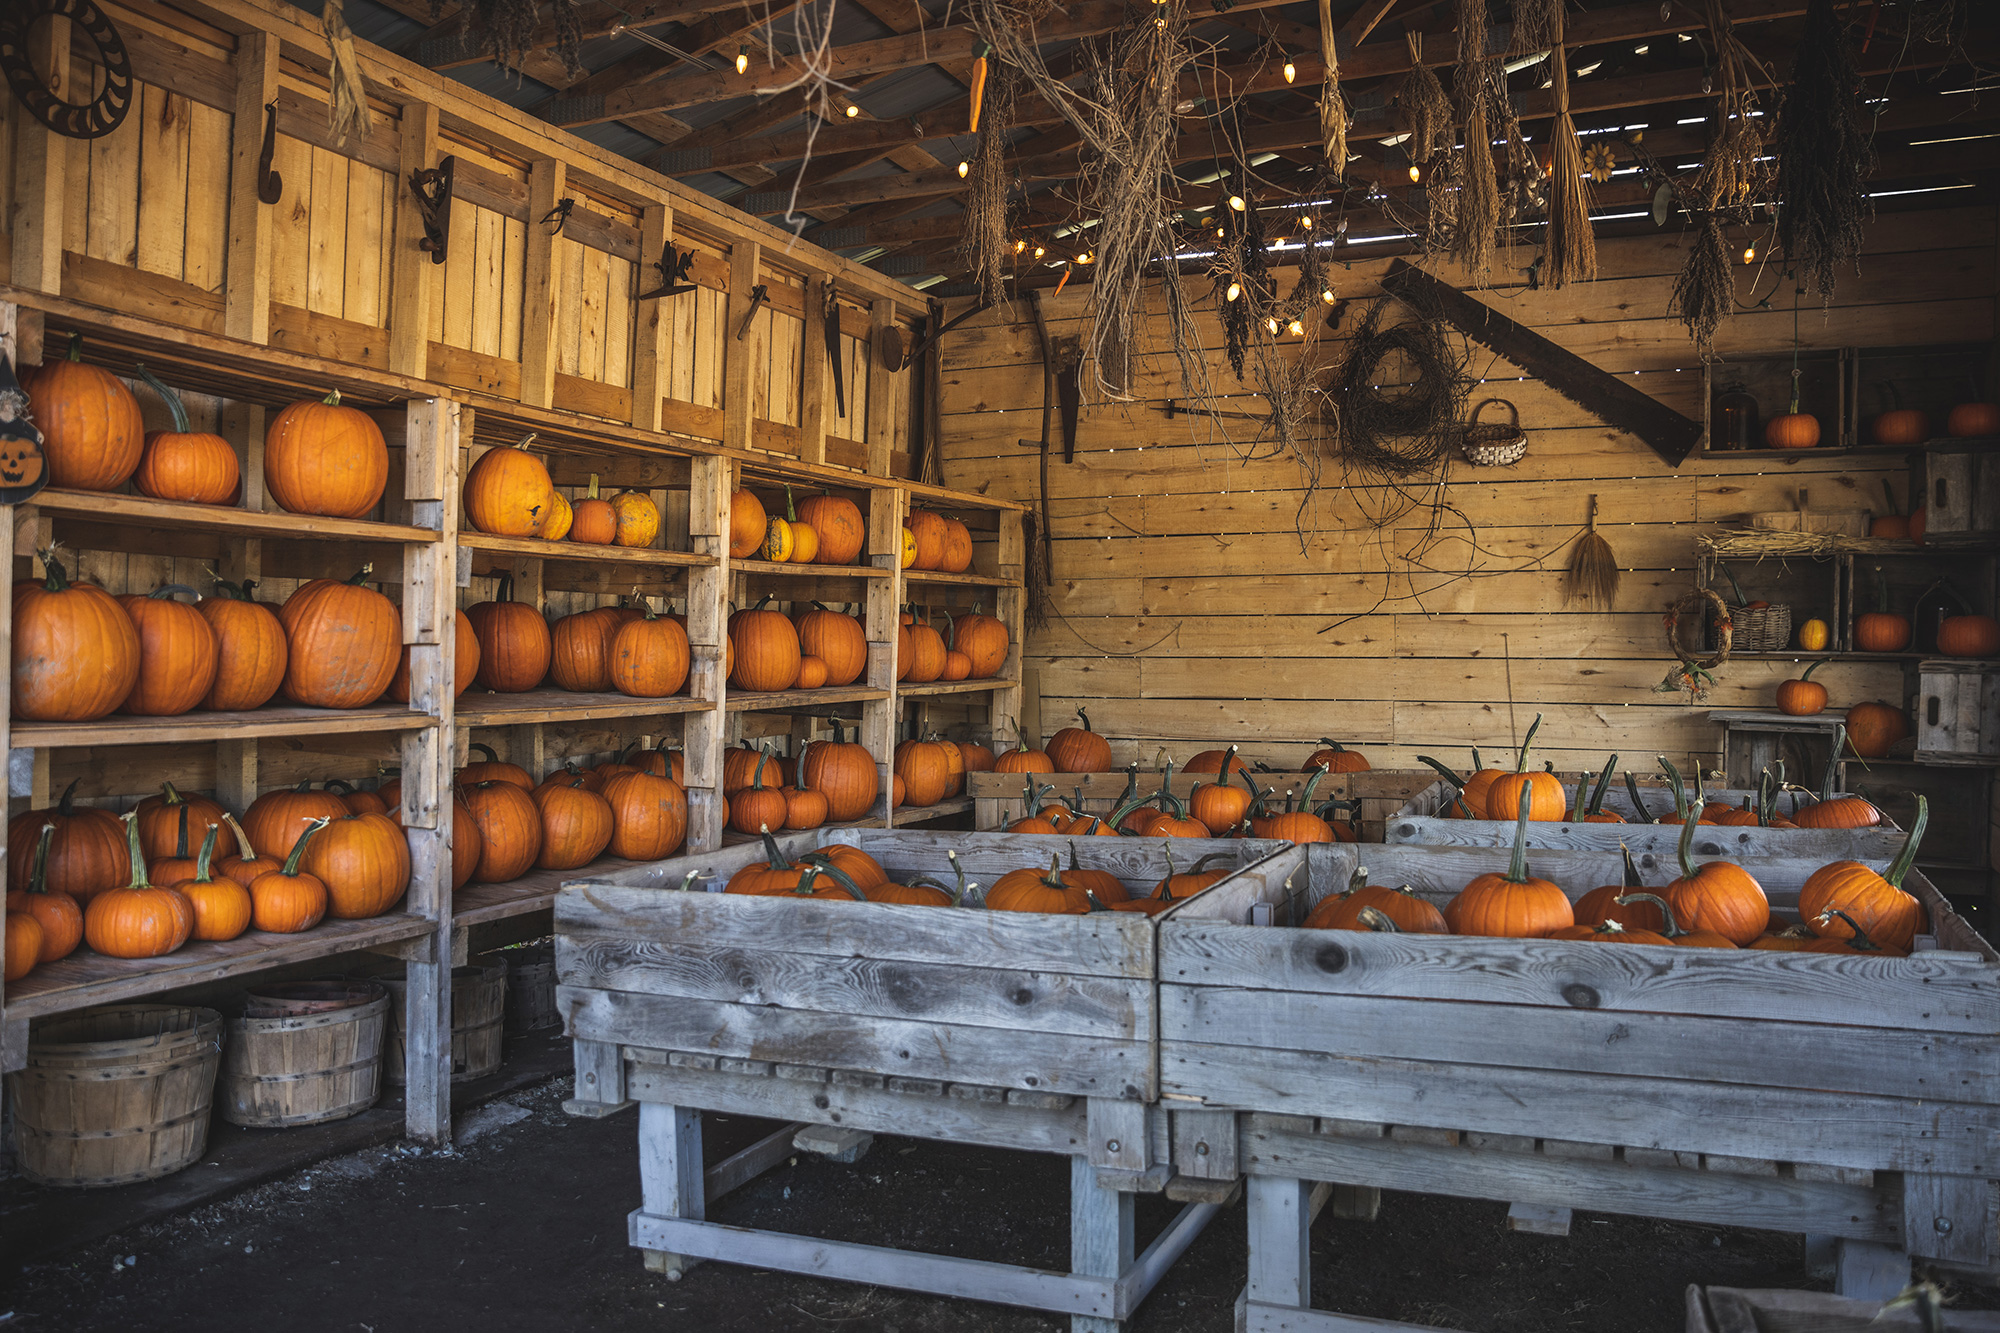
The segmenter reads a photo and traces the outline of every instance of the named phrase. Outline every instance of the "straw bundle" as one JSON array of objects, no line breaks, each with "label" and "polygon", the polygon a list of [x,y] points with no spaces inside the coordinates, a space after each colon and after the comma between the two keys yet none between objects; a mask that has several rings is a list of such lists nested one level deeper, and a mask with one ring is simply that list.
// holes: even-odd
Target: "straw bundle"
[{"label": "straw bundle", "polygon": [[983,119],[971,165],[959,251],[961,260],[979,286],[981,300],[996,304],[1006,298],[1005,285],[1011,253],[1007,233],[1009,179],[1005,157],[1013,105],[1013,80],[1003,65],[986,89]]},{"label": "straw bundle", "polygon": [[1412,67],[1397,87],[1392,103],[1403,127],[1410,133],[1407,147],[1414,162],[1427,164],[1438,152],[1450,150],[1453,134],[1452,105],[1436,73],[1422,63],[1422,33],[1412,32],[1406,34]]},{"label": "straw bundle", "polygon": [[1548,282],[1558,289],[1572,282],[1594,280],[1598,268],[1590,214],[1589,191],[1583,180],[1583,162],[1579,139],[1569,106],[1566,51],[1561,47],[1561,25],[1559,20],[1553,78],[1557,116],[1552,147],[1549,217],[1546,242]]},{"label": "straw bundle", "polygon": [[1319,105],[1324,156],[1327,165],[1337,174],[1343,171],[1347,156],[1348,113],[1338,85],[1337,33],[1332,14],[1332,0],[1318,0],[1324,74]]},{"label": "straw bundle", "polygon": [[1578,542],[1565,578],[1565,604],[1579,604],[1600,610],[1610,610],[1614,604],[1621,576],[1615,553],[1596,528],[1598,497],[1593,494],[1589,500],[1590,507],[1587,533]]},{"label": "straw bundle", "polygon": [[1685,266],[1677,278],[1670,302],[1670,312],[1680,315],[1705,362],[1713,359],[1713,337],[1722,322],[1734,313],[1734,276],[1718,216],[1712,211],[1704,215],[1697,230]]},{"label": "straw bundle", "polygon": [[1510,48],[1514,54],[1523,54],[1552,47],[1561,41],[1563,0],[1513,0],[1513,30]]},{"label": "straw bundle", "polygon": [[1869,210],[1865,186],[1875,161],[1861,117],[1861,78],[1831,0],[1812,0],[1781,109],[1776,139],[1777,185],[1782,204],[1778,222],[1778,242],[1800,276],[1824,299],[1831,299],[1836,265],[1857,259]]},{"label": "straw bundle", "polygon": [[343,0],[326,0],[322,14],[322,33],[330,49],[330,127],[337,145],[343,145],[352,134],[364,136],[372,129],[372,118],[354,46],[354,38],[344,17]]}]

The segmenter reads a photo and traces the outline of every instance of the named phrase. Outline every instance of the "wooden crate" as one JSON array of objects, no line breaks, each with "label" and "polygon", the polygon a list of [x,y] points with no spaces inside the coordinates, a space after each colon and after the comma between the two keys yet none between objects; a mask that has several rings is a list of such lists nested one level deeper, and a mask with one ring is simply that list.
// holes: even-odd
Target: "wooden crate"
[{"label": "wooden crate", "polygon": [[1987,764],[2000,760],[2000,663],[1954,659],[1935,659],[1919,662],[1919,689],[1916,709],[1917,745],[1915,757],[1919,762],[1953,764]]},{"label": "wooden crate", "polygon": [[[1191,1205],[1144,1254],[1133,1253],[1133,1195],[1162,1189],[1170,1172],[1165,1118],[1158,1106],[1154,918],[1124,912],[1065,917],[673,891],[686,880],[718,891],[736,869],[766,857],[762,845],[740,845],[564,886],[556,901],[558,1004],[576,1046],[578,1114],[603,1114],[640,1103],[643,1205],[630,1216],[630,1242],[668,1273],[706,1258],[1067,1313],[1082,1333],[1114,1331],[1216,1211],[1213,1202]],[[1072,1273],[1060,1273],[723,1226],[703,1220],[706,1201],[736,1180],[699,1177],[701,1110],[790,1120],[850,1137],[886,1133],[1065,1155],[1072,1159]],[[897,883],[919,874],[949,878],[948,850],[979,885],[1073,847],[1083,866],[1110,870],[1136,892],[1148,892],[1166,870],[1162,840],[847,829],[780,835],[787,856],[835,843],[854,844],[878,859]],[[1218,851],[1239,869],[1224,884],[1255,876],[1290,845],[1260,840],[1171,840],[1175,865]]]},{"label": "wooden crate", "polygon": [[1925,542],[1947,545],[1988,541],[2000,530],[2000,446],[1995,440],[1947,439],[1930,441],[1919,455],[1922,478],[1921,503],[1927,507]]},{"label": "wooden crate", "polygon": [[[1864,829],[1820,830],[1701,825],[1697,829],[1693,850],[1698,857],[1819,857],[1818,864],[1837,859],[1893,858],[1905,834],[1886,818],[1880,826]],[[1384,825],[1383,842],[1429,846],[1502,847],[1512,845],[1515,821],[1449,819],[1437,813],[1450,807],[1455,789],[1439,779],[1400,808]],[[1539,821],[1529,824],[1530,847],[1616,852],[1622,844],[1634,852],[1658,855],[1663,868],[1674,863],[1681,825],[1642,823],[1606,824]],[[1638,813],[1623,789],[1606,792],[1603,808],[1632,820]],[[1755,792],[1710,789],[1708,800],[1734,806]],[[1650,805],[1661,814],[1673,808],[1666,789],[1642,790]]]},{"label": "wooden crate", "polygon": [[[1909,1255],[1985,1272],[2000,1262],[1992,1207],[2000,1156],[2000,959],[1920,874],[1905,881],[1931,914],[1931,932],[1909,960],[1327,931],[1291,927],[1363,863],[1377,883],[1407,883],[1442,905],[1475,874],[1502,866],[1499,849],[1315,846],[1288,853],[1247,878],[1165,914],[1160,931],[1161,1085],[1183,1194],[1249,1177],[1252,1252],[1245,1327],[1326,1330],[1357,1326],[1312,1312],[1302,1255],[1316,1181],[1507,1201],[1558,1226],[1571,1207],[1835,1237],[1849,1294],[1864,1294],[1862,1275],[1907,1275]],[[1616,854],[1555,849],[1532,854],[1532,870],[1575,895],[1620,878]],[[1745,860],[1785,916],[1817,860]]]},{"label": "wooden crate", "polygon": [[[1383,842],[1383,824],[1413,797],[1437,781],[1430,769],[1327,774],[1314,789],[1315,802],[1335,797],[1360,800],[1360,808],[1354,819],[1363,842]],[[976,773],[968,776],[968,793],[974,800],[975,826],[982,830],[999,830],[1026,813],[1022,774]],[[1055,796],[1074,803],[1080,787],[1083,812],[1109,815],[1120,803],[1128,786],[1125,772],[1096,774],[1037,774],[1035,780],[1051,787]],[[1288,787],[1300,787],[1311,775],[1283,773],[1252,773],[1259,787],[1274,787],[1281,797]],[[1169,789],[1184,799],[1198,783],[1214,782],[1214,775],[1175,773]],[[1158,791],[1161,771],[1140,772],[1137,789],[1142,793]]]}]

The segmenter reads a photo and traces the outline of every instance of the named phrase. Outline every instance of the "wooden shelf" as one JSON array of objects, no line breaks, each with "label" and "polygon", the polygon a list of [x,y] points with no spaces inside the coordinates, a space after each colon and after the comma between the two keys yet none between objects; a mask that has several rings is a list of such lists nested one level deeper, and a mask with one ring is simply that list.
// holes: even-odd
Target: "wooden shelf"
[{"label": "wooden shelf", "polygon": [[1773,726],[1806,729],[1831,729],[1844,723],[1845,712],[1831,710],[1817,714],[1798,716],[1770,710],[1740,709],[1708,710],[1705,717],[1711,722],[1744,725]]},{"label": "wooden shelf", "polygon": [[704,554],[660,549],[594,545],[573,542],[509,537],[472,531],[461,531],[456,539],[460,548],[552,560],[597,561],[625,564],[641,564],[688,567],[710,567],[717,563],[716,557]]},{"label": "wooden shelf", "polygon": [[888,578],[888,569],[870,565],[837,565],[805,564],[748,559],[731,559],[729,573],[748,573],[809,578]]},{"label": "wooden shelf", "polygon": [[958,681],[942,681],[914,684],[906,683],[898,685],[898,694],[902,697],[924,697],[982,692],[1018,687],[1019,682],[1011,679],[986,678]]},{"label": "wooden shelf", "polygon": [[512,881],[496,884],[473,882],[454,892],[452,917],[454,926],[468,926],[522,915],[551,907],[556,893],[563,884],[630,869],[643,863],[605,856],[574,870],[534,870]]},{"label": "wooden shelf", "polygon": [[441,533],[431,529],[400,524],[262,511],[152,499],[144,496],[48,488],[22,508],[99,523],[169,530],[212,532],[239,538],[318,540],[334,538],[395,544],[437,542]]},{"label": "wooden shelf", "polygon": [[727,695],[725,707],[730,712],[768,710],[806,712],[827,704],[887,699],[890,691],[861,685],[840,687],[826,687],[810,690],[793,690],[774,692],[739,692],[732,689]]},{"label": "wooden shelf", "polygon": [[457,702],[456,719],[462,726],[506,726],[538,723],[674,715],[713,708],[709,702],[680,695],[656,699],[637,698],[619,693],[578,693],[555,688],[541,688],[518,693],[467,693]]},{"label": "wooden shelf", "polygon": [[128,960],[106,957],[81,946],[66,959],[40,965],[25,978],[6,984],[6,1011],[8,1020],[26,1020],[93,1005],[133,999],[167,990],[211,982],[234,975],[295,965],[336,954],[372,948],[421,937],[435,928],[431,920],[402,912],[358,920],[326,920],[312,929],[298,934],[273,934],[254,930],[227,942],[193,942],[164,957]]},{"label": "wooden shelf", "polygon": [[995,576],[967,573],[950,573],[942,571],[910,569],[903,571],[905,583],[926,583],[948,585],[1005,588],[1018,586],[1018,580]]},{"label": "wooden shelf", "polygon": [[921,807],[907,806],[899,807],[893,812],[892,827],[905,827],[971,811],[975,805],[972,797],[947,798],[930,806]]},{"label": "wooden shelf", "polygon": [[138,717],[116,714],[91,722],[37,722],[16,720],[11,731],[11,745],[18,749],[131,744],[197,744],[260,737],[310,736],[420,730],[438,725],[436,717],[411,711],[406,704],[383,703],[345,710],[286,705],[239,712],[194,712],[172,717]]}]

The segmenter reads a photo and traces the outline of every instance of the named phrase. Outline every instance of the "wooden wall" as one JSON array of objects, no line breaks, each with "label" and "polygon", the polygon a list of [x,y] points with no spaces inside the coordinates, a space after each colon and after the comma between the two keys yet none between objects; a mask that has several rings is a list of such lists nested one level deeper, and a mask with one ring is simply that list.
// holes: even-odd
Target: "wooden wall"
[{"label": "wooden wall", "polygon": [[[1181,393],[1165,321],[1156,314],[1135,359],[1135,402],[1086,406],[1074,462],[1049,464],[1054,555],[1050,626],[1027,637],[1027,664],[1039,684],[1041,733],[1069,724],[1081,703],[1124,763],[1239,741],[1247,755],[1295,767],[1321,735],[1365,748],[1377,767],[1409,767],[1421,751],[1461,764],[1469,744],[1499,749],[1546,711],[1539,751],[1562,767],[1597,766],[1611,750],[1643,769],[1655,753],[1715,755],[1720,731],[1704,717],[1710,707],[1767,707],[1775,684],[1798,669],[1786,660],[1733,660],[1704,704],[1652,691],[1668,670],[1660,611],[1693,585],[1694,539],[1749,511],[1789,508],[1803,486],[1817,509],[1880,507],[1882,478],[1907,491],[1900,462],[1813,452],[1782,460],[1691,457],[1679,468],[1474,345],[1475,396],[1512,399],[1531,437],[1528,458],[1509,470],[1451,466],[1435,532],[1427,506],[1378,529],[1364,517],[1384,504],[1382,492],[1343,488],[1338,460],[1323,459],[1316,490],[1301,463],[1250,443],[1256,423],[1164,415],[1164,400]],[[1807,348],[1986,340],[1994,335],[1995,213],[1989,206],[1886,215],[1874,222],[1859,273],[1844,273],[1830,309],[1807,297],[1797,328]],[[1667,302],[1683,253],[1677,232],[1600,241],[1600,280],[1561,291],[1529,290],[1518,267],[1482,299],[1692,416],[1701,415],[1701,365]],[[1025,305],[972,319],[946,341],[943,395],[946,485],[1032,502],[1037,494],[1037,450],[1043,392],[1038,343]],[[1587,612],[1565,607],[1561,577],[1593,496],[1625,575],[1614,608]],[[1740,312],[1718,338],[1723,357],[1790,350],[1794,321],[1790,286],[1775,271],[1740,268],[1739,297],[1749,306],[1781,287],[1768,309]],[[1820,669],[1836,705],[1901,694],[1899,667],[1869,662]],[[1193,279],[1207,363],[1218,387],[1242,392],[1227,367],[1209,283]],[[1352,329],[1388,261],[1358,258],[1333,273]],[[1089,292],[1075,284],[1047,304],[1055,336],[1077,330]],[[1330,334],[1316,355],[1338,365],[1345,339]],[[1738,565],[1747,587],[1778,571]],[[1248,396],[1228,408],[1257,413],[1261,402]]]}]

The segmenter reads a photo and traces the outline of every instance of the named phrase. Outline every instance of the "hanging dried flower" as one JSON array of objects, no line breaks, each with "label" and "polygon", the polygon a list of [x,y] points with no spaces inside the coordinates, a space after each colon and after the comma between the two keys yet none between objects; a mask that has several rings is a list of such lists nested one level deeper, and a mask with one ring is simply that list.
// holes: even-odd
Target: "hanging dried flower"
[{"label": "hanging dried flower", "polygon": [[1826,301],[1833,294],[1836,266],[1858,257],[1869,207],[1864,186],[1875,162],[1861,114],[1861,81],[1848,41],[1830,0],[1812,0],[1780,113],[1776,138],[1779,244],[1801,278]]},{"label": "hanging dried flower", "polygon": [[1612,149],[1607,142],[1600,140],[1591,146],[1586,156],[1586,167],[1592,181],[1600,184],[1609,182],[1612,178],[1616,167],[1616,160]]}]

